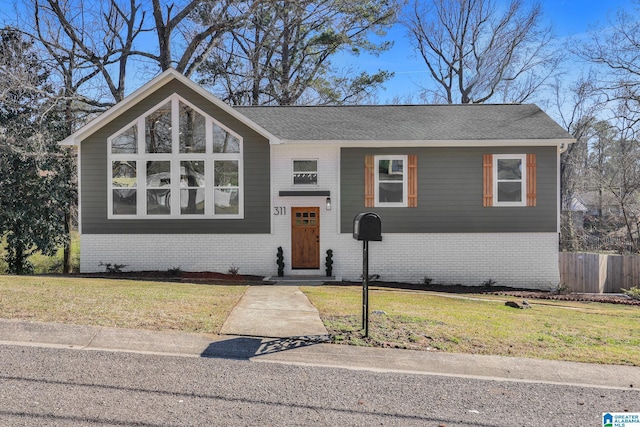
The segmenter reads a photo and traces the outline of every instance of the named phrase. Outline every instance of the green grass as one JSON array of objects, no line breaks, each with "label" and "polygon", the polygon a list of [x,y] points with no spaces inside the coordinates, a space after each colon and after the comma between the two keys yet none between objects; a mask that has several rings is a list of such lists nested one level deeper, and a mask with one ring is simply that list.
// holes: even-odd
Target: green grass
[{"label": "green grass", "polygon": [[30,276],[0,276],[0,317],[7,319],[23,319],[36,321],[157,330],[176,330],[190,332],[218,333],[225,320],[244,292],[246,286],[203,285],[183,283],[60,277]]},{"label": "green grass", "polygon": [[[63,249],[61,248],[52,256],[46,256],[39,252],[34,254],[29,257],[29,261],[34,265],[34,274],[62,273]],[[71,268],[73,272],[78,272],[80,264],[80,240],[78,232],[71,232]],[[6,254],[6,237],[0,238],[0,274],[7,271],[7,265],[4,259]]]},{"label": "green grass", "polygon": [[504,301],[515,298],[492,296],[445,297],[427,293],[376,289],[370,290],[369,303],[370,311],[382,310],[387,314],[371,314],[369,318],[369,339],[362,338],[362,292],[361,287],[324,286],[301,288],[318,309],[335,342],[351,344],[477,354],[486,354],[598,363],[631,365],[640,366],[640,308],[612,304],[555,302],[530,300],[533,309],[519,310],[505,306]]}]

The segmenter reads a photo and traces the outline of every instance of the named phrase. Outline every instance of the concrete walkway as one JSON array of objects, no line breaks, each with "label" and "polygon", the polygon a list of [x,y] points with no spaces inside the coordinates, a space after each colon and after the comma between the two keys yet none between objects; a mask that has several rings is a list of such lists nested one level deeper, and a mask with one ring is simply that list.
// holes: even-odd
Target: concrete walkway
[{"label": "concrete walkway", "polygon": [[223,325],[221,331],[222,335],[235,335],[257,337],[280,338],[327,335],[327,331],[320,318],[318,311],[298,287],[290,285],[267,285],[263,286],[250,286]]}]

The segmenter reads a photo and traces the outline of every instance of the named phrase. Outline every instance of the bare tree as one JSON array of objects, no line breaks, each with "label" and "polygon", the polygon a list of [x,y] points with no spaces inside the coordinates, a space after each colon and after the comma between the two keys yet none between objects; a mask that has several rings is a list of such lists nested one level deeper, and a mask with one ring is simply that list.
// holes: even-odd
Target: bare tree
[{"label": "bare tree", "polygon": [[540,5],[536,2],[530,7],[522,0],[511,0],[504,8],[500,8],[494,0],[412,0],[410,11],[404,21],[417,52],[424,61],[437,88],[427,90],[438,102],[455,103],[482,103],[499,96],[501,102],[524,102],[540,89],[555,71],[561,57],[550,47],[552,36],[550,29],[542,27],[542,13]]},{"label": "bare tree", "polygon": [[250,9],[243,0],[207,1],[192,0],[183,2],[162,3],[158,0],[140,3],[133,0],[111,0],[89,3],[78,0],[24,0],[31,10],[33,19],[24,20],[24,30],[39,40],[60,70],[65,89],[65,95],[100,110],[122,100],[127,93],[128,73],[155,73],[172,67],[188,76],[193,75],[215,46],[219,37],[241,23]]},{"label": "bare tree", "polygon": [[[148,52],[136,51],[135,54],[146,56],[158,62],[162,71],[172,67],[186,76],[191,76],[208,57],[222,35],[235,28],[244,21],[253,8],[260,4],[262,0],[252,2],[248,7],[245,1],[234,0],[214,1],[204,1],[192,0],[181,8],[172,3],[163,6],[159,0],[152,0],[154,23],[159,49],[159,55],[153,55]],[[176,57],[172,56],[177,50]]]},{"label": "bare tree", "polygon": [[[596,67],[599,72],[594,78],[594,84],[600,95],[604,97],[603,103],[613,102],[617,114],[623,114],[630,126],[635,127],[640,118],[640,2],[636,1],[636,14],[620,9],[613,19],[609,20],[609,28],[592,30],[587,42],[575,41],[571,47],[574,54]],[[622,110],[617,107],[617,101],[622,101],[626,105]],[[629,121],[632,117],[636,118]]]},{"label": "bare tree", "polygon": [[[125,95],[125,87],[128,67],[134,41],[143,31],[145,14],[133,0],[123,4],[115,0],[100,2],[88,7],[82,2],[71,0],[30,0],[34,19],[34,33],[56,63],[64,80],[66,95],[80,96],[82,101],[101,109],[123,99]],[[85,85],[91,85],[91,94],[82,95],[79,91]],[[106,88],[106,93],[95,92],[103,84]],[[100,85],[94,82],[99,77]]]},{"label": "bare tree", "polygon": [[229,33],[225,38],[225,42],[207,64],[208,77],[203,82],[213,85],[230,103],[255,105],[264,104],[290,105],[297,103],[343,103],[357,101],[368,94],[391,75],[384,71],[371,75],[365,72],[358,73],[351,66],[344,70],[335,70],[330,61],[338,52],[350,52],[356,54],[362,51],[377,54],[390,47],[386,42],[374,43],[369,40],[373,33],[379,34],[394,21],[398,4],[384,0],[370,0],[359,2],[347,2],[339,0],[279,0],[257,4],[255,0],[253,12],[245,25]]},{"label": "bare tree", "polygon": [[597,104],[593,103],[590,96],[591,90],[588,79],[580,80],[567,91],[562,81],[556,77],[555,82],[552,86],[555,97],[555,109],[561,125],[575,138],[576,142],[565,147],[561,155],[560,173],[561,201],[563,213],[561,220],[561,247],[566,250],[578,250],[578,235],[582,225],[577,223],[572,208],[584,188],[589,146],[589,141],[597,112]]}]

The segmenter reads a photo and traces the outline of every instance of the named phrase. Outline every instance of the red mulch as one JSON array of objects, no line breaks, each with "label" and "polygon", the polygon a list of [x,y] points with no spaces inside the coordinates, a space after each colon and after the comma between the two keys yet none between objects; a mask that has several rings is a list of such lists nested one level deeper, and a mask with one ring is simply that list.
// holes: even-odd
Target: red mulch
[{"label": "red mulch", "polygon": [[183,281],[221,281],[254,282],[262,282],[263,276],[248,275],[234,274],[228,274],[216,272],[182,272],[180,276]]},{"label": "red mulch", "polygon": [[232,282],[238,283],[241,282],[262,282],[263,276],[235,274],[228,274],[216,272],[183,272],[179,271],[174,274],[168,271],[136,271],[134,272],[116,272],[110,273],[106,272],[96,273],[86,273],[80,274],[80,276],[93,277],[115,278],[119,279],[142,280],[152,279],[166,281],[186,282],[209,283]]}]

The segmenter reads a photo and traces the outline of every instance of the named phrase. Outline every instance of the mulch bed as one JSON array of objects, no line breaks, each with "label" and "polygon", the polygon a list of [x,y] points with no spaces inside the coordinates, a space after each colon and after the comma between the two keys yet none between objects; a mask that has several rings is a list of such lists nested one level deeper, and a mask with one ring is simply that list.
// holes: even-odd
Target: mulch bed
[{"label": "mulch bed", "polygon": [[194,282],[203,284],[226,283],[251,283],[262,282],[263,276],[235,274],[228,274],[216,272],[182,272],[180,271],[173,273],[166,271],[138,271],[134,272],[111,272],[89,273],[83,273],[78,276],[101,278],[139,280],[154,280],[180,282]]},{"label": "mulch bed", "polygon": [[[538,299],[563,301],[596,302],[640,306],[640,300],[635,300],[620,294],[594,294],[572,293],[557,293],[532,289],[524,289],[501,286],[479,287],[458,285],[420,284],[413,284],[394,282],[389,282],[371,281],[370,286],[386,288],[430,291],[457,294],[481,294],[511,296],[521,299]],[[344,284],[355,285],[360,285],[360,282],[343,282]]]},{"label": "mulch bed", "polygon": [[501,295],[506,295],[524,299],[539,299],[565,301],[592,302],[620,304],[627,305],[640,306],[640,300],[636,300],[621,294],[589,294],[575,293],[559,294],[550,292],[530,291],[501,291],[497,292],[489,292],[490,294]]}]

